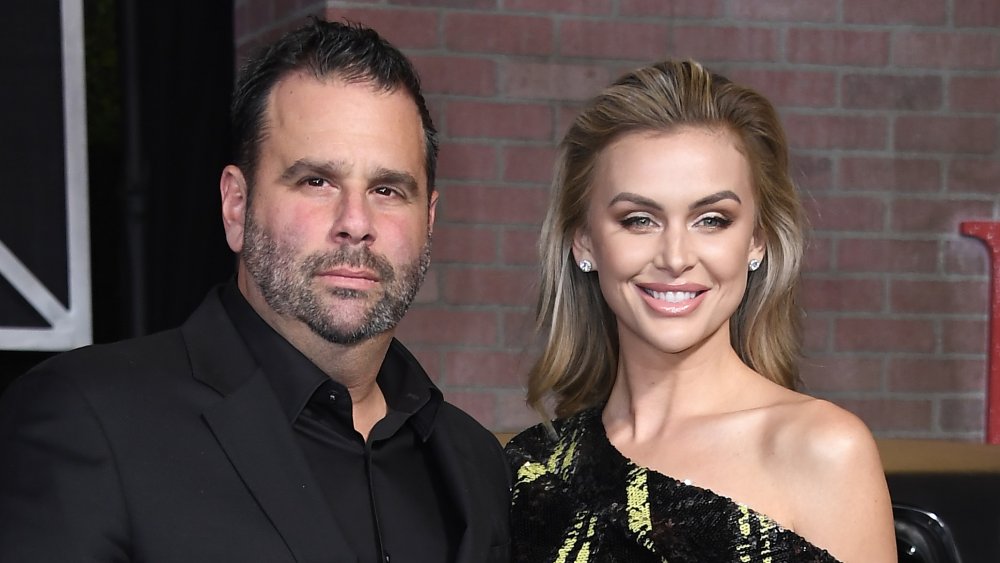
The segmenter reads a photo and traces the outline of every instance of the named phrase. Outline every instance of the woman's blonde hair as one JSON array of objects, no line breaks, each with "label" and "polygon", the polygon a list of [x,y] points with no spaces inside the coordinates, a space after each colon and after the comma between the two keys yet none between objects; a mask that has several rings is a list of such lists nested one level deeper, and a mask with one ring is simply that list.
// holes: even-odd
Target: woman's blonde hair
[{"label": "woman's blonde hair", "polygon": [[597,277],[578,270],[571,250],[575,233],[585,226],[595,165],[600,152],[617,138],[632,132],[667,132],[683,126],[701,126],[731,131],[750,165],[756,202],[756,234],[766,242],[766,254],[760,269],[750,274],[745,296],[731,319],[731,344],[746,365],[781,385],[792,388],[797,380],[797,362],[800,350],[800,310],[797,303],[797,289],[804,242],[804,214],[789,173],[786,141],[776,111],[766,98],[749,88],[735,84],[692,61],[666,61],[629,72],[593,99],[576,119],[560,144],[550,204],[540,238],[541,276],[536,318],[538,331],[549,331],[544,351],[529,373],[527,402],[547,418],[545,403],[553,399],[557,416],[566,416],[606,401],[614,382],[618,359],[617,322],[601,293]]}]

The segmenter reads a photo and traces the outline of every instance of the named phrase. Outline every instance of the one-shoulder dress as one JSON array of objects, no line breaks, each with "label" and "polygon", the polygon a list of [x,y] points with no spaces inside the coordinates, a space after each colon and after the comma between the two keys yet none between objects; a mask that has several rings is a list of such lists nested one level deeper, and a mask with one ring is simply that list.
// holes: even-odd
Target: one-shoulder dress
[{"label": "one-shoulder dress", "polygon": [[533,427],[514,437],[505,448],[515,476],[511,514],[513,561],[527,563],[697,562],[744,563],[837,563],[833,556],[765,516],[728,498],[640,466],[623,456],[607,439],[599,409],[593,408],[554,422],[558,438],[553,438],[542,424]]}]

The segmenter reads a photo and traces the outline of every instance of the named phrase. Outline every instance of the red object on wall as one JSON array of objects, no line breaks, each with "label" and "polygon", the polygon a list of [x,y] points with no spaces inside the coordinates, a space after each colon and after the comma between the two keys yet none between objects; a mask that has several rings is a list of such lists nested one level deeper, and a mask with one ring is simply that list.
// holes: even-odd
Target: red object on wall
[{"label": "red object on wall", "polygon": [[991,444],[1000,444],[1000,222],[973,221],[960,223],[961,234],[980,239],[989,248],[991,281],[990,288],[990,313],[987,360],[986,441]]}]

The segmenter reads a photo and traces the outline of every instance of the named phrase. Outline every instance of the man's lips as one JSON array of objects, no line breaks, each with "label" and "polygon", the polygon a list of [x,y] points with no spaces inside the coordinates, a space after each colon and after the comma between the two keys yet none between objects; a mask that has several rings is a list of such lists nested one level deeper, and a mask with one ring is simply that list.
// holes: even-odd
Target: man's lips
[{"label": "man's lips", "polygon": [[368,288],[380,282],[380,278],[376,273],[366,270],[342,269],[334,269],[321,271],[316,276],[332,284],[341,287],[348,287],[361,289]]}]

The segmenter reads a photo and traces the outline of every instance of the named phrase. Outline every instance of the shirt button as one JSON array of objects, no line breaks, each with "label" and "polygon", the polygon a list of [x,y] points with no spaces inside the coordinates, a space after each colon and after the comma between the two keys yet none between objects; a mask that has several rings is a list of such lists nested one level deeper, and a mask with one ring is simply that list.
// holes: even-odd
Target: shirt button
[{"label": "shirt button", "polygon": [[331,391],[328,396],[330,402],[334,402],[338,399],[338,395],[336,391]]}]

